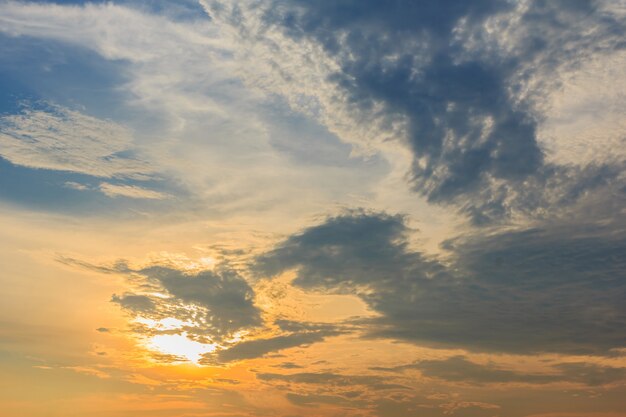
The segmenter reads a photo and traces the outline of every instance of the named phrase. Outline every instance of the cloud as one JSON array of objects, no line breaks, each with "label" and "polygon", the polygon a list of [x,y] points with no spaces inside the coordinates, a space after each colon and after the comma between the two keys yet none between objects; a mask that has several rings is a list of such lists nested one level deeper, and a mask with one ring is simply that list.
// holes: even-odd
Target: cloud
[{"label": "cloud", "polygon": [[300,369],[305,367],[292,362],[285,362],[278,365],[276,365],[276,367],[284,369]]},{"label": "cloud", "polygon": [[144,295],[124,294],[123,296],[119,296],[114,294],[112,297],[111,301],[118,304],[123,308],[131,311],[135,313],[149,313],[153,312],[155,308],[155,304],[153,300],[149,297]]},{"label": "cloud", "polygon": [[[376,388],[381,388],[385,381],[385,377],[374,375],[347,375],[329,372],[313,373],[315,372],[301,372],[299,373],[286,374],[266,373],[257,373],[257,379],[264,381],[278,381],[299,384],[307,384],[343,387],[353,387],[358,385]],[[406,387],[388,384],[389,386],[383,386],[382,389],[389,388],[393,389],[398,388],[406,389]]]},{"label": "cloud", "polygon": [[283,350],[295,347],[304,346],[323,341],[326,337],[337,335],[338,331],[316,331],[312,332],[296,333],[286,335],[282,335],[264,339],[258,339],[240,342],[231,347],[220,351],[215,354],[208,354],[202,363],[208,364],[213,363],[225,363],[262,357],[266,354]]},{"label": "cloud", "polygon": [[[31,168],[64,171],[108,178],[147,179],[153,174],[153,169],[145,162],[134,156],[132,133],[126,128],[114,122],[95,118],[67,108],[47,103],[42,108],[24,107],[21,113],[16,115],[5,115],[0,117],[0,156],[15,164]],[[76,189],[76,184],[72,183],[67,185]]]},{"label": "cloud", "polygon": [[[289,374],[267,373],[261,372],[256,375],[257,379],[266,383],[279,385],[281,389],[290,391],[287,395],[287,399],[294,404],[302,406],[313,406],[321,404],[339,404],[350,407],[363,407],[377,403],[386,396],[396,394],[401,395],[409,395],[413,390],[412,388],[401,384],[389,383],[389,377],[374,375],[355,375],[330,372],[302,372]],[[329,396],[325,394],[334,394]]]},{"label": "cloud", "polygon": [[[277,78],[265,59],[259,60],[245,51],[257,53],[256,48],[241,47],[231,29],[221,26],[216,15],[209,16],[195,4],[180,15],[176,6],[129,2],[89,3],[76,5],[8,1],[0,3],[0,33],[9,53],[16,43],[33,67],[50,66],[56,71],[23,75],[25,85],[44,79],[54,92],[48,99],[66,104],[68,91],[72,92],[71,103],[86,107],[89,113],[114,117],[133,130],[134,150],[164,177],[190,193],[176,202],[176,208],[191,217],[210,210],[212,215],[226,217],[240,211],[260,221],[282,222],[286,214],[308,209],[311,204],[331,204],[347,195],[360,195],[368,191],[372,181],[385,175],[389,165],[380,158],[351,158],[349,147],[315,119],[288,109],[284,97],[290,90],[272,82]],[[78,65],[94,78],[85,78],[78,94],[67,79]],[[289,198],[305,186],[310,190],[306,199]],[[156,206],[158,201],[145,199],[134,203]],[[297,55],[311,68],[306,50]],[[259,210],[271,210],[272,216],[258,216]],[[132,203],[119,198],[110,203],[118,205]],[[317,78],[306,85],[317,91]],[[11,62],[18,60],[13,53],[6,59]],[[59,56],[72,62],[58,64]],[[94,90],[103,98],[94,100]],[[157,188],[157,192],[178,193]]]},{"label": "cloud", "polygon": [[[97,265],[67,257],[58,257],[57,261],[65,265],[75,266],[106,274],[125,274],[132,290],[120,295],[114,294],[111,299],[132,316],[132,330],[142,337],[179,335],[196,344],[210,345],[197,361],[203,365],[217,365],[263,357],[268,354],[296,347],[305,347],[354,330],[352,323],[319,323],[278,319],[270,327],[264,322],[261,309],[255,305],[255,292],[248,282],[236,271],[223,264],[217,264],[213,270],[180,269],[170,266],[154,265],[137,269],[130,267],[125,260],[119,260],[111,265]],[[285,369],[297,368],[298,364],[284,364]],[[167,361],[168,356],[162,356],[161,360]],[[97,331],[109,331],[102,328]]]},{"label": "cloud", "polygon": [[[370,181],[386,174],[384,164],[370,164],[351,177],[346,169],[336,172],[313,165],[356,166],[334,135],[355,146],[354,152],[381,152],[393,162],[394,175],[404,167],[404,149],[412,154],[410,184],[429,201],[454,206],[480,225],[520,217],[537,218],[575,203],[590,190],[614,190],[610,183],[622,182],[623,159],[597,152],[571,166],[572,158],[544,158],[547,151],[575,146],[561,132],[555,140],[549,132],[558,131],[558,105],[553,98],[572,77],[579,77],[588,63],[620,61],[624,18],[609,2],[535,4],[531,2],[482,1],[465,4],[445,1],[413,3],[399,0],[383,7],[371,1],[322,4],[285,0],[262,3],[241,0],[236,2],[200,2],[206,14],[189,15],[199,11],[198,6],[165,7],[166,17],[111,3],[76,6],[4,2],[0,29],[9,36],[34,37],[89,49],[110,61],[124,61],[126,81],[120,83],[129,94],[122,106],[140,113],[142,119],[157,121],[150,128],[150,154],[160,166],[183,179],[187,186],[215,203],[228,197],[227,209],[249,207],[252,196],[271,205],[314,180],[319,187],[311,187],[335,202],[336,196],[365,189],[364,174]],[[618,119],[612,110],[609,143],[620,143]],[[285,116],[284,104],[306,116],[307,127],[298,117]],[[604,137],[602,117],[594,117],[594,136]],[[257,189],[273,189],[278,194],[263,198],[255,194]],[[206,152],[206,133],[211,132],[211,152]],[[176,138],[170,142],[153,139],[158,135]],[[253,173],[240,182],[239,171]],[[619,78],[619,64],[609,78]],[[402,164],[393,158],[402,152]],[[333,180],[338,173],[345,181]],[[283,181],[289,171],[290,184]],[[172,156],[183,157],[185,165]]]},{"label": "cloud", "polygon": [[306,229],[301,233],[293,235],[256,259],[253,269],[259,275],[272,276],[293,268],[298,268],[298,276],[293,283],[304,288],[331,288],[341,292],[344,286],[351,292],[360,285],[402,281],[403,276],[414,272],[419,275],[411,278],[425,277],[424,274],[437,274],[443,268],[438,263],[427,259],[416,253],[409,253],[405,239],[410,231],[405,226],[403,217],[398,215],[374,214],[361,211],[354,211],[347,214],[329,218],[322,224]]},{"label": "cloud", "polygon": [[316,406],[320,404],[329,404],[342,406],[355,407],[359,406],[360,402],[349,400],[340,396],[332,395],[308,394],[303,395],[294,393],[286,393],[286,399],[293,404],[300,406]]},{"label": "cloud", "polygon": [[425,377],[441,379],[452,382],[466,383],[474,385],[479,384],[495,384],[510,383],[533,384],[539,385],[557,383],[576,383],[591,386],[606,385],[626,380],[626,368],[619,368],[581,362],[565,363],[560,363],[552,366],[548,369],[548,373],[527,373],[502,368],[490,363],[486,364],[475,363],[462,356],[454,356],[443,360],[422,360],[412,364],[399,366],[392,368],[371,368],[374,370],[392,372],[403,372],[411,369],[418,370]]},{"label": "cloud", "polygon": [[192,305],[202,309],[200,314],[190,314],[198,323],[199,331],[208,333],[210,336],[218,339],[229,336],[240,330],[256,326],[261,324],[260,310],[254,305],[254,291],[242,276],[234,271],[227,269],[213,271],[207,270],[194,273],[161,266],[151,266],[135,272],[146,277],[148,281],[161,287],[173,298],[159,301],[160,305],[177,304],[184,306]]},{"label": "cloud", "polygon": [[79,191],[86,191],[90,189],[89,187],[83,184],[71,181],[68,181],[64,183],[64,186],[71,189]]},{"label": "cloud", "polygon": [[120,260],[109,266],[96,265],[67,257],[60,257],[56,260],[66,265],[75,266],[107,274],[125,274],[132,291],[119,295],[113,294],[111,301],[119,305],[133,315],[136,322],[136,330],[141,333],[152,334],[179,334],[184,332],[192,339],[205,344],[230,340],[238,332],[262,325],[261,311],[254,303],[254,291],[245,279],[235,271],[223,265],[217,267],[213,270],[181,270],[166,266],[154,265],[138,269],[131,268],[126,261]]},{"label": "cloud", "polygon": [[[592,169],[600,179],[614,180],[623,167],[604,169],[616,162],[614,158],[584,160],[575,168],[545,158],[545,142],[541,142],[539,132],[543,127],[546,98],[558,90],[564,73],[570,74],[592,59],[608,59],[622,50],[626,22],[609,2],[563,2],[549,3],[485,1],[466,3],[443,1],[412,2],[399,0],[385,5],[370,1],[345,1],[329,4],[303,2],[295,0],[276,0],[267,5],[242,1],[233,3],[203,2],[213,19],[239,35],[239,40],[259,64],[273,67],[275,75],[263,78],[271,88],[286,96],[292,108],[314,116],[345,140],[352,143],[378,142],[384,137],[406,145],[413,154],[411,181],[416,191],[432,202],[455,205],[479,225],[517,216],[536,216],[572,202],[565,199],[554,202],[554,194],[568,194],[571,189],[594,189],[601,181],[589,181],[586,165],[593,161]],[[308,65],[298,52],[298,47],[318,65]],[[520,195],[532,194],[535,199],[530,206]],[[357,134],[347,132],[351,126]],[[314,79],[318,89],[311,88]],[[246,79],[258,80],[251,74]]]},{"label": "cloud", "polygon": [[382,316],[371,321],[369,329],[370,336],[395,338],[433,346],[459,347],[471,350],[520,353],[549,352],[606,354],[612,349],[623,347],[626,343],[622,329],[626,321],[626,311],[621,301],[626,294],[621,272],[626,268],[626,229],[618,219],[609,224],[549,225],[530,229],[471,235],[447,243],[451,256],[446,262],[422,254],[410,249],[407,238],[409,231],[402,217],[357,211],[329,218],[323,223],[293,235],[256,259],[251,269],[259,276],[274,276],[288,270],[297,270],[294,285],[310,290],[356,294]]},{"label": "cloud", "polygon": [[66,181],[63,186],[72,190],[85,191],[97,190],[103,194],[111,198],[115,198],[122,197],[135,199],[158,200],[170,198],[170,196],[164,193],[157,191],[134,185],[118,184],[114,184],[106,182],[101,182],[96,188],[83,184],[72,181]]},{"label": "cloud", "polygon": [[[402,1],[200,0],[208,15],[190,0],[182,2],[124,0],[120,3],[63,3],[0,1],[0,48],[12,67],[37,68],[20,79],[27,86],[72,108],[39,103],[0,117],[0,150],[5,178],[42,208],[40,189],[73,208],[74,197],[91,200],[90,220],[65,218],[54,230],[107,228],[100,241],[116,236],[119,250],[130,255],[159,236],[160,244],[202,252],[197,263],[181,256],[169,263],[135,268],[124,262],[108,267],[81,264],[93,271],[125,275],[126,283],[110,301],[123,310],[142,347],[155,350],[153,358],[166,364],[186,359],[177,353],[190,347],[206,366],[226,365],[213,380],[177,375],[177,368],[159,366],[139,373],[165,372],[160,381],[140,375],[121,376],[138,391],[148,384],[167,401],[165,413],[270,414],[277,395],[285,413],[298,414],[297,406],[320,406],[321,410],[300,410],[303,414],[519,416],[545,411],[618,411],[624,370],[584,362],[618,363],[619,358],[558,357],[567,363],[542,362],[544,357],[525,358],[549,372],[537,373],[459,356],[443,360],[423,360],[426,346],[503,353],[613,354],[626,347],[624,188],[622,125],[623,26],[608,1]],[[438,257],[422,252],[410,224],[421,222],[427,229],[442,207],[425,205],[425,200],[461,210],[478,224],[492,227],[495,220],[512,222],[502,229],[459,227],[460,236],[446,242]],[[119,378],[114,367],[145,361],[139,347],[127,352],[95,346],[88,356]],[[129,207],[144,216],[143,206],[160,206],[165,210],[132,225],[96,215]],[[586,71],[585,91],[597,88],[597,68],[613,62],[602,83],[615,91],[610,102],[576,106],[576,102],[603,101],[608,92],[572,94]],[[383,375],[357,369],[405,356],[423,359]],[[336,215],[338,208],[362,204],[412,217],[357,209]],[[318,224],[302,226],[302,220],[321,210],[335,214]],[[218,390],[241,376],[236,401]],[[426,239],[443,240],[457,218]],[[224,243],[220,256],[205,242],[216,239]],[[174,182],[191,191],[192,197],[167,187]],[[101,342],[122,346],[99,328]],[[335,321],[353,314],[363,314],[349,323]],[[46,216],[39,224],[53,224],[59,216]],[[333,320],[333,324],[293,321],[298,320]],[[44,230],[36,236],[38,248],[47,235]],[[22,181],[24,170],[39,181]],[[17,62],[15,50],[31,59]],[[123,236],[130,236],[131,249],[124,248]],[[160,344],[178,348],[157,353]],[[171,178],[166,186],[156,176]],[[612,123],[609,137],[604,122]]]},{"label": "cloud", "polygon": [[410,367],[420,370],[421,374],[427,377],[433,377],[455,382],[464,382],[478,384],[501,383],[516,383],[539,384],[545,384],[559,381],[563,378],[557,375],[543,374],[533,374],[521,373],[509,370],[501,369],[492,365],[483,365],[471,362],[461,356],[457,356],[443,360],[430,360],[422,361]]},{"label": "cloud", "polygon": [[166,194],[156,191],[137,186],[127,185],[120,185],[103,182],[99,186],[99,190],[106,195],[114,198],[119,197],[123,197],[139,199],[164,199],[169,197]]},{"label": "cloud", "polygon": [[456,413],[457,411],[462,410],[464,415],[469,417],[474,416],[483,416],[487,415],[492,416],[494,412],[489,410],[499,410],[501,407],[498,405],[489,403],[474,401],[454,401],[449,403],[443,404],[441,406],[444,410],[444,415],[451,415]]},{"label": "cloud", "polygon": [[545,119],[538,134],[539,141],[545,151],[547,160],[552,163],[584,166],[590,163],[617,163],[626,159],[626,151],[623,146],[626,127],[622,109],[626,107],[626,97],[619,92],[626,90],[626,79],[623,75],[623,64],[626,60],[626,51],[622,49],[613,53],[588,58],[579,69],[570,68],[561,75],[561,88],[547,94],[544,114]]},{"label": "cloud", "polygon": [[590,386],[598,386],[620,382],[624,382],[626,379],[626,368],[618,368],[587,363],[577,362],[579,363],[565,363],[554,366],[560,370],[568,381],[573,381],[583,383]]}]

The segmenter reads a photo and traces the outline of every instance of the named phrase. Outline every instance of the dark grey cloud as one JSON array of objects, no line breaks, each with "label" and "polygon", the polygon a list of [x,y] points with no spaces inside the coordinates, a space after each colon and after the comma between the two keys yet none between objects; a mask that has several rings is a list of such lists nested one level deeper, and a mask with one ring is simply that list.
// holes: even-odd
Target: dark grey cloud
[{"label": "dark grey cloud", "polygon": [[252,268],[259,276],[272,276],[287,270],[298,270],[294,285],[311,290],[356,294],[382,316],[369,322],[369,336],[395,338],[433,346],[458,347],[482,351],[526,353],[539,352],[596,353],[609,354],[611,350],[626,346],[626,310],[623,301],[626,295],[626,229],[623,222],[551,225],[524,230],[472,235],[448,242],[447,247],[453,255],[446,263],[411,250],[406,239],[408,230],[402,217],[356,211],[335,217],[292,236],[258,258]]},{"label": "dark grey cloud", "polygon": [[352,382],[348,377],[338,374],[327,372],[319,373],[306,372],[302,373],[287,374],[265,373],[258,373],[256,378],[265,381],[277,381],[298,383],[311,384],[327,384],[332,383],[336,385],[348,385]]},{"label": "dark grey cloud", "polygon": [[398,384],[387,383],[389,378],[376,375],[347,375],[330,372],[301,372],[290,374],[264,373],[257,374],[257,379],[269,382],[273,381],[300,384],[306,384],[332,386],[346,388],[357,386],[362,386],[377,390],[387,390],[396,389],[405,390],[411,388]]},{"label": "dark grey cloud", "polygon": [[176,362],[185,362],[186,358],[182,356],[170,354],[157,353],[153,352],[150,355],[151,359],[159,363],[168,364],[170,364]]},{"label": "dark grey cloud", "polygon": [[[581,1],[531,2],[526,8],[516,2],[485,0],[468,2],[433,0],[416,2],[407,0],[380,1],[346,0],[330,2],[313,2],[298,0],[276,0],[265,10],[264,23],[276,27],[295,40],[311,40],[319,44],[340,66],[329,78],[347,94],[354,113],[374,115],[390,123],[402,115],[408,122],[408,144],[415,156],[411,177],[415,189],[433,202],[457,204],[478,223],[487,223],[519,211],[535,214],[542,212],[517,195],[517,190],[535,195],[534,204],[544,208],[555,204],[551,196],[560,189],[542,189],[540,183],[560,184],[567,189],[597,187],[599,182],[589,181],[588,170],[547,164],[537,139],[537,126],[542,117],[533,110],[533,104],[558,82],[554,75],[560,67],[574,68],[598,53],[612,53],[625,47],[626,20],[604,10],[600,1]],[[230,21],[238,27],[242,24],[240,8],[215,7],[217,13],[233,12]],[[617,178],[614,170],[595,167],[595,175],[603,179]],[[485,29],[487,22],[506,35],[496,38]]]},{"label": "dark grey cloud", "polygon": [[73,266],[78,267],[100,273],[108,274],[125,273],[129,273],[133,272],[128,266],[127,260],[120,260],[116,261],[113,265],[99,265],[77,259],[64,256],[57,256],[56,261],[62,264],[69,266]]},{"label": "dark grey cloud", "polygon": [[254,291],[243,277],[234,271],[226,269],[212,271],[208,270],[192,273],[184,272],[176,269],[158,266],[153,266],[137,271],[150,280],[159,284],[170,294],[182,303],[191,304],[205,308],[208,312],[203,320],[214,336],[231,334],[244,328],[256,326],[261,324],[260,310],[254,305]]},{"label": "dark grey cloud", "polygon": [[556,368],[560,370],[566,378],[567,380],[571,380],[591,386],[597,386],[615,383],[623,383],[626,379],[626,368],[617,368],[581,362],[579,363],[566,363],[557,365]]},{"label": "dark grey cloud", "polygon": [[355,407],[359,406],[362,402],[347,399],[341,396],[335,395],[313,394],[305,394],[287,393],[286,396],[287,400],[296,405],[301,406],[309,406],[307,407],[317,406],[320,404],[328,404],[342,406]]},{"label": "dark grey cloud", "polygon": [[153,300],[149,297],[144,295],[136,295],[127,293],[121,296],[119,296],[114,294],[111,299],[111,301],[118,304],[123,308],[131,311],[135,313],[149,313],[153,312],[155,308],[155,304]]},{"label": "dark grey cloud", "polygon": [[292,362],[285,362],[274,366],[276,367],[284,369],[301,369],[305,367]]},{"label": "dark grey cloud", "polygon": [[372,284],[383,289],[386,285],[413,279],[426,279],[430,276],[445,272],[439,263],[427,259],[407,249],[406,234],[410,232],[405,226],[403,217],[384,214],[369,214],[358,210],[346,215],[330,218],[325,223],[307,229],[303,232],[292,236],[272,250],[258,257],[253,268],[257,274],[273,276],[287,269],[298,268],[298,275],[294,283],[299,286],[310,289],[321,288],[352,292],[355,286],[362,284]]},{"label": "dark grey cloud", "polygon": [[492,365],[483,365],[471,362],[461,356],[457,356],[444,360],[432,360],[422,361],[412,366],[420,371],[425,377],[433,377],[456,382],[468,382],[481,384],[488,383],[515,383],[544,384],[558,381],[563,378],[556,375],[528,374],[498,368]]},{"label": "dark grey cloud", "polygon": [[506,383],[543,384],[562,382],[578,383],[590,386],[597,386],[610,384],[626,380],[626,368],[617,368],[582,362],[557,364],[549,368],[547,373],[528,373],[504,369],[492,364],[480,364],[473,362],[462,356],[455,356],[441,360],[423,360],[407,365],[403,365],[390,368],[370,368],[373,370],[399,373],[409,370],[419,370],[423,376],[454,382],[477,384]]},{"label": "dark grey cloud", "polygon": [[267,354],[295,347],[304,346],[323,341],[327,337],[339,334],[338,330],[320,330],[308,332],[287,334],[264,339],[258,339],[240,342],[227,349],[221,350],[216,353],[206,354],[204,359],[200,362],[207,364],[225,363],[247,359],[259,358]]},{"label": "dark grey cloud", "polygon": [[390,382],[390,378],[377,375],[358,375],[342,374],[326,371],[328,372],[302,372],[289,374],[267,373],[257,373],[257,379],[270,384],[275,384],[283,389],[292,390],[287,395],[287,399],[294,404],[302,406],[315,406],[321,404],[334,404],[349,407],[362,407],[369,403],[375,398],[401,392],[408,395],[413,389],[404,385]]},{"label": "dark grey cloud", "polygon": [[[201,343],[211,343],[228,338],[238,331],[262,325],[261,311],[254,303],[254,290],[242,276],[226,265],[220,265],[213,270],[187,271],[156,265],[140,269],[134,269],[124,260],[119,260],[111,265],[97,265],[71,258],[60,256],[56,260],[64,265],[75,266],[106,274],[125,274],[135,293],[126,293],[121,296],[114,294],[110,300],[135,315],[157,320],[173,317],[192,324],[173,329],[157,329],[148,327],[139,323],[135,324],[135,331],[147,334],[178,334],[185,332],[187,336]],[[165,297],[153,295],[159,292],[164,293]]]},{"label": "dark grey cloud", "polygon": [[[119,296],[114,294],[111,300],[134,315],[158,320],[172,317],[188,323],[182,326],[171,328],[157,328],[134,322],[133,331],[148,336],[184,333],[189,339],[205,344],[218,342],[227,346],[216,351],[205,354],[200,363],[207,365],[225,364],[231,362],[262,357],[272,354],[277,357],[276,352],[286,349],[309,345],[323,341],[328,337],[339,335],[354,330],[354,324],[348,323],[335,324],[293,321],[280,319],[273,322],[282,334],[272,337],[241,341],[234,343],[228,341],[236,332],[261,326],[263,322],[261,311],[254,303],[254,290],[242,276],[225,264],[219,265],[215,269],[192,272],[156,265],[140,269],[132,269],[125,260],[119,260],[111,265],[96,265],[76,259],[60,256],[57,261],[66,265],[75,266],[106,274],[125,274],[136,289],[147,293],[164,292],[167,298],[151,295],[128,293]],[[181,358],[171,355],[160,355],[155,359],[165,362],[181,361]],[[297,364],[285,363],[284,368],[297,368]]]}]

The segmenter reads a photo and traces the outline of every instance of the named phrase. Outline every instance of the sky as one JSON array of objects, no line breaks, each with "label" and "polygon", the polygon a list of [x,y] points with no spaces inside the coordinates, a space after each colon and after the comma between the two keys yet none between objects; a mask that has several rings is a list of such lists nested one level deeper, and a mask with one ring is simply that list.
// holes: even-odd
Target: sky
[{"label": "sky", "polygon": [[4,417],[626,417],[626,2],[622,0],[194,0],[32,1],[0,0],[0,411]]}]

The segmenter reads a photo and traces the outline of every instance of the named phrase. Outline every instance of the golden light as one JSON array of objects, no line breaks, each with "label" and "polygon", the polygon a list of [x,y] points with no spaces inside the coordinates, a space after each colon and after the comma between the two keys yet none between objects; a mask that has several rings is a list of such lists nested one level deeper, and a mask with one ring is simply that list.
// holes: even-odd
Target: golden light
[{"label": "golden light", "polygon": [[[186,332],[181,332],[181,334],[163,334],[154,336],[148,339],[144,346],[148,349],[162,354],[171,355],[181,358],[181,361],[187,361],[197,365],[203,354],[212,352],[216,349],[217,345],[213,344],[205,344],[192,340],[188,337]],[[143,317],[137,317],[134,321],[155,330],[182,330],[183,327],[193,325],[193,323],[184,321],[172,317],[156,320]]]},{"label": "golden light", "polygon": [[177,335],[158,335],[153,337],[148,341],[147,346],[150,349],[164,354],[173,355],[184,359],[197,365],[203,354],[212,352],[216,349],[216,345],[212,344],[203,344],[189,339],[184,332],[183,334]]}]

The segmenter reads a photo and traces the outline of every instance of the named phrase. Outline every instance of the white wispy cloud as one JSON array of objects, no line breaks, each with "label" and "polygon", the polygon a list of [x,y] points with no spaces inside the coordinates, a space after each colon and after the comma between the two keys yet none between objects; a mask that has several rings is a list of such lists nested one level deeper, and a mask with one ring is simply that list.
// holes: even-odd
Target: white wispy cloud
[{"label": "white wispy cloud", "polygon": [[144,161],[131,157],[126,157],[124,153],[132,151],[133,145],[132,131],[112,121],[98,119],[60,106],[47,104],[45,110],[26,106],[20,114],[0,116],[0,156],[14,164],[33,168],[65,171],[101,177],[119,177],[139,179],[145,178],[153,172],[150,165]]},{"label": "white wispy cloud", "polygon": [[168,198],[168,195],[160,192],[137,186],[127,185],[120,185],[103,182],[99,186],[99,191],[110,197],[123,197],[139,199],[164,199]]},{"label": "white wispy cloud", "polygon": [[354,104],[348,94],[338,87],[332,76],[341,72],[341,62],[327,53],[321,45],[309,39],[303,38],[296,40],[289,37],[278,27],[264,23],[264,14],[273,6],[260,4],[246,0],[234,3],[201,1],[202,5],[218,27],[220,35],[231,45],[239,64],[237,73],[249,87],[270,94],[277,94],[284,98],[292,109],[315,119],[344,141],[353,145],[355,154],[372,154],[381,150],[387,140],[404,138],[406,134],[406,118],[400,113],[391,118],[384,110],[384,103],[376,101],[370,111],[364,111]]},{"label": "white wispy cloud", "polygon": [[546,111],[546,117],[539,132],[539,138],[546,150],[548,158],[556,163],[584,165],[590,163],[617,162],[626,160],[626,120],[623,116],[623,110],[626,106],[626,77],[624,77],[626,64],[626,52],[595,56],[576,70],[570,70],[562,74],[562,86],[548,95],[549,106]]},{"label": "white wispy cloud", "polygon": [[[296,41],[285,35],[279,28],[265,25],[262,20],[265,9],[246,1],[236,4],[213,4],[202,1],[202,5],[211,18],[185,22],[173,22],[162,16],[147,14],[131,8],[113,4],[74,6],[9,2],[0,6],[4,17],[0,17],[0,30],[14,36],[26,35],[56,40],[92,49],[107,59],[129,61],[131,80],[123,87],[132,93],[132,104],[158,112],[163,122],[176,134],[193,129],[199,115],[219,129],[223,129],[237,114],[238,135],[230,135],[229,140],[239,142],[253,136],[257,145],[267,141],[267,129],[255,113],[254,105],[276,96],[285,100],[292,109],[317,121],[343,140],[355,146],[355,153],[375,154],[387,139],[405,136],[403,115],[391,118],[383,110],[383,102],[376,103],[372,111],[365,112],[350,103],[350,97],[328,78],[340,70],[340,63],[315,42],[304,39]],[[241,14],[241,20],[233,21],[230,16],[236,8]]]},{"label": "white wispy cloud", "polygon": [[68,181],[64,183],[64,187],[80,191],[85,191],[90,189],[88,186],[83,184],[72,181]]}]

